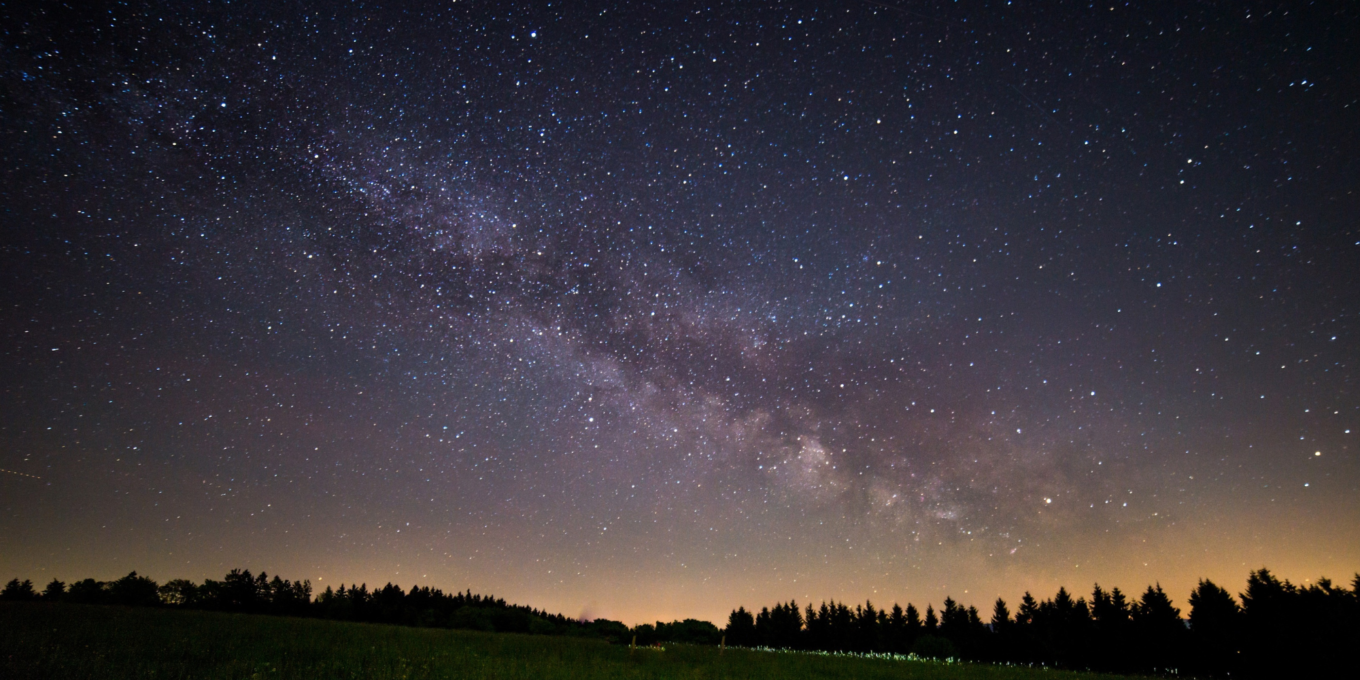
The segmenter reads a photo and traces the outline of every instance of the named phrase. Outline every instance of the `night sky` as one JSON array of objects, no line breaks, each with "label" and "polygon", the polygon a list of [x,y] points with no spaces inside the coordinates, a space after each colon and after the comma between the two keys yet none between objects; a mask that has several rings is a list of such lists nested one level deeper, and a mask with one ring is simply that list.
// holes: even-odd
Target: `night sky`
[{"label": "night sky", "polygon": [[1360,139],[1360,11],[1353,3],[814,2],[810,3],[173,3],[74,9],[38,2],[0,9],[0,578],[218,578],[235,566],[332,586],[358,581],[486,592],[551,611],[634,622],[693,617],[725,622],[728,610],[793,599],[978,604],[1100,584],[1133,592],[1159,581],[1181,608],[1199,576],[1241,591],[1248,571],[1267,565],[1284,579],[1346,579],[1360,567]]}]

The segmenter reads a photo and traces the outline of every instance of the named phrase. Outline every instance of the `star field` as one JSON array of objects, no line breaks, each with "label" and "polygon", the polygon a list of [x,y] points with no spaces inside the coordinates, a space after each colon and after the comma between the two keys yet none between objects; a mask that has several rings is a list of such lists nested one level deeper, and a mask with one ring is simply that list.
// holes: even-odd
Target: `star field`
[{"label": "star field", "polygon": [[1201,576],[1232,584],[1263,563],[1284,577],[1345,576],[1360,562],[1360,402],[1355,394],[1358,303],[1356,11],[1344,4],[758,3],[457,3],[444,5],[210,4],[4,9],[0,277],[0,571],[47,577],[215,577],[236,565],[325,584],[359,581],[469,588],[554,611],[635,621],[722,617],[733,607],[791,598],[976,603],[1025,591],[1161,583],[1180,600]]}]

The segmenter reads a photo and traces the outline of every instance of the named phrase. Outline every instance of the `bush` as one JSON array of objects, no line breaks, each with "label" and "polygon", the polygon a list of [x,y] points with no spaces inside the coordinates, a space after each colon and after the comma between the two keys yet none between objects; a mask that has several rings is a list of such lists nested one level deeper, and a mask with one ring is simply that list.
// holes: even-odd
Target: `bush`
[{"label": "bush", "polygon": [[918,638],[910,651],[920,657],[940,660],[958,657],[957,649],[948,639],[928,634]]}]

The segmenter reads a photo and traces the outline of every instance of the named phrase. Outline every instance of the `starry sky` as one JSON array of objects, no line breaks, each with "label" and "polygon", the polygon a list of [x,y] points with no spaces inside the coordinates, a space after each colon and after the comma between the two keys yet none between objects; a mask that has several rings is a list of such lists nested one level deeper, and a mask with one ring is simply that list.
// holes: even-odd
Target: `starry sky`
[{"label": "starry sky", "polygon": [[759,2],[639,3],[431,3],[185,3],[7,6],[0,13],[0,577],[215,578],[237,566],[331,586],[356,581],[474,590],[565,614],[639,622],[692,616],[723,622],[729,609],[797,599],[990,605],[991,598],[1160,582],[1181,606],[1199,576],[1240,591],[1248,570],[1267,566],[1286,579],[1346,578],[1360,566],[1360,396],[1356,393],[1360,216],[1360,11],[1350,3]]}]

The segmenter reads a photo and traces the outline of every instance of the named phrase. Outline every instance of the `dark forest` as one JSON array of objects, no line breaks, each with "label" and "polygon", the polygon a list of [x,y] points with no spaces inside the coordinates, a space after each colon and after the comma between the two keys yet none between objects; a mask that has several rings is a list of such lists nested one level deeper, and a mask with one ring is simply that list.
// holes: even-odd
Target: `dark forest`
[{"label": "dark forest", "polygon": [[468,592],[450,594],[428,587],[403,588],[390,583],[370,591],[366,584],[328,588],[314,596],[312,584],[239,569],[201,584],[179,578],[162,584],[133,572],[115,581],[82,580],[67,584],[55,579],[39,592],[30,580],[12,579],[0,593],[0,600],[182,608],[499,632],[595,637],[622,644],[678,643],[841,653],[913,655],[928,658],[1196,677],[1253,677],[1328,676],[1357,666],[1353,651],[1360,640],[1360,573],[1348,589],[1325,578],[1301,587],[1261,569],[1249,573],[1245,591],[1236,597],[1210,580],[1201,580],[1188,599],[1189,610],[1185,614],[1157,584],[1134,597],[1096,585],[1087,599],[1060,588],[1054,596],[1039,602],[1027,591],[1014,608],[999,597],[986,616],[947,597],[938,612],[929,604],[923,613],[914,604],[877,608],[871,601],[852,606],[834,601],[801,607],[795,600],[750,612],[742,606],[731,613],[724,629],[695,619],[634,626],[605,619],[584,621]]}]

